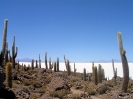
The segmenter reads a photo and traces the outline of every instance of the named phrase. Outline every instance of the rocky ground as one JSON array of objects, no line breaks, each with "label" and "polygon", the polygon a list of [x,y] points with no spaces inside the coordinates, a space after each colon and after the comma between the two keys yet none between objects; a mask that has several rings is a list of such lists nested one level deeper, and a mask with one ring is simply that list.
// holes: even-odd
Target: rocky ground
[{"label": "rocky ground", "polygon": [[2,88],[0,88],[0,99],[133,99],[133,82],[131,79],[128,86],[128,92],[126,93],[121,93],[120,91],[120,87],[122,82],[122,78],[118,77],[117,78],[117,86],[113,86],[113,80],[114,79],[106,81],[104,79],[103,82],[98,84],[99,85],[94,85],[93,81],[83,81],[82,78],[83,77],[82,73],[76,73],[76,76],[74,76],[72,72],[70,76],[67,76],[67,72],[63,71],[58,72],[54,72],[54,71],[50,69],[46,69],[42,68],[40,69],[36,68],[35,67],[33,71],[31,68],[27,68],[25,69],[21,65],[19,69],[12,70],[12,88],[5,87],[6,85],[6,79]]}]

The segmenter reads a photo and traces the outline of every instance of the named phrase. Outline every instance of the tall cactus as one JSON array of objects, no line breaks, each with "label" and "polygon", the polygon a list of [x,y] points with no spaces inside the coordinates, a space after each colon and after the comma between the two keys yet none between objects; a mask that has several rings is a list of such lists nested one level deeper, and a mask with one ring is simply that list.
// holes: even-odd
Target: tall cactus
[{"label": "tall cactus", "polygon": [[4,59],[6,48],[6,44],[7,32],[7,28],[8,20],[6,18],[4,21],[4,27],[3,36],[2,40],[3,38],[2,43],[2,49],[0,55],[0,66],[3,67],[4,67],[4,63],[3,65],[4,61]]},{"label": "tall cactus", "polygon": [[40,53],[39,56],[39,68],[41,68],[41,64]]},{"label": "tall cactus", "polygon": [[46,69],[48,69],[47,62],[47,52],[45,52],[45,65]]},{"label": "tall cactus", "polygon": [[75,67],[75,62],[74,65],[74,76],[76,76],[76,71],[77,69]]},{"label": "tall cactus", "polygon": [[32,59],[31,66],[32,70],[34,70],[34,59]]},{"label": "tall cactus", "polygon": [[36,68],[38,68],[38,61],[36,59]]},{"label": "tall cactus", "polygon": [[66,66],[66,61],[67,61],[65,57],[65,54],[64,57],[65,64]]},{"label": "tall cactus", "polygon": [[94,62],[92,62],[92,81],[94,81],[94,68],[95,70],[94,66]]},{"label": "tall cactus", "polygon": [[13,40],[12,51],[12,63],[14,70],[15,68],[15,59],[17,56],[18,48],[16,46],[16,53],[15,50],[15,36],[13,36]]},{"label": "tall cactus", "polygon": [[53,65],[54,69],[54,72],[56,72],[56,63],[55,61]]},{"label": "tall cactus", "polygon": [[123,81],[121,89],[122,92],[127,92],[128,85],[129,79],[129,69],[127,59],[125,53],[126,55],[126,52],[123,48],[122,40],[122,36],[121,32],[118,32],[117,35],[118,40],[118,44],[120,52],[121,60],[122,60],[123,74]]},{"label": "tall cactus", "polygon": [[8,43],[6,41],[6,45],[5,56],[5,63],[7,63],[9,61],[8,56]]},{"label": "tall cactus", "polygon": [[49,69],[51,69],[51,56],[49,59]]},{"label": "tall cactus", "polygon": [[66,68],[68,76],[69,75],[71,74],[70,63],[69,65],[69,60],[67,58],[66,64]]},{"label": "tall cactus", "polygon": [[7,32],[8,19],[5,19],[4,22],[4,26],[3,37],[2,48],[2,52],[4,56],[5,54],[6,48],[6,44]]},{"label": "tall cactus", "polygon": [[117,78],[116,73],[114,66],[114,60],[112,58],[112,64],[114,76],[114,86],[116,86],[116,76]]},{"label": "tall cactus", "polygon": [[102,70],[102,79],[105,80],[105,73],[103,67]]},{"label": "tall cactus", "polygon": [[102,83],[102,67],[100,63],[98,66],[98,83]]},{"label": "tall cactus", "polygon": [[57,63],[56,61],[57,65],[57,72],[59,72],[59,58],[57,56]]},{"label": "tall cactus", "polygon": [[98,80],[97,76],[98,78],[97,73],[97,67],[95,65],[94,70],[94,82],[96,86],[98,84]]},{"label": "tall cactus", "polygon": [[11,62],[8,62],[6,65],[6,79],[7,87],[13,88],[12,87],[12,66]]},{"label": "tall cactus", "polygon": [[83,72],[83,80],[86,81],[86,69],[84,67]]}]

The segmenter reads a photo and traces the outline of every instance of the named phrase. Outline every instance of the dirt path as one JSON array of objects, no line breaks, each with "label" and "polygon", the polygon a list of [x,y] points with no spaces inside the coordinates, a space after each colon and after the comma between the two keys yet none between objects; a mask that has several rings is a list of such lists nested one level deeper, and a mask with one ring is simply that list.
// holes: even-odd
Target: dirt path
[{"label": "dirt path", "polygon": [[[75,94],[79,94],[84,93],[84,91],[73,89],[75,88],[71,88],[72,93]],[[99,97],[91,95],[91,98],[94,99],[101,99]]]}]

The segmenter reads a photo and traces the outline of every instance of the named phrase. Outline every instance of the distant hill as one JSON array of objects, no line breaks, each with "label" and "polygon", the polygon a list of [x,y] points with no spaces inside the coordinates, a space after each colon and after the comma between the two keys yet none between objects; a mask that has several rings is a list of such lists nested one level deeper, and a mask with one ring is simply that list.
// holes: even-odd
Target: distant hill
[{"label": "distant hill", "polygon": [[16,59],[16,61],[23,62],[31,62],[32,59],[28,58],[23,58],[21,59]]},{"label": "distant hill", "polygon": [[[31,62],[33,60],[29,58],[23,58],[21,59],[16,59],[17,62],[19,60],[19,62]],[[97,63],[109,63],[113,61],[111,60],[100,60],[96,61],[93,62]],[[121,61],[122,60],[114,59],[115,64],[116,63],[120,63]],[[90,63],[94,61],[85,61],[83,62],[77,62],[80,63]],[[128,62],[133,62],[133,60],[129,60]],[[64,60],[62,61],[61,59],[60,62],[64,62]],[[69,61],[72,62],[74,61]],[[44,62],[43,60],[42,62]],[[52,62],[54,62],[53,60]],[[76,61],[75,62],[76,64]]]}]

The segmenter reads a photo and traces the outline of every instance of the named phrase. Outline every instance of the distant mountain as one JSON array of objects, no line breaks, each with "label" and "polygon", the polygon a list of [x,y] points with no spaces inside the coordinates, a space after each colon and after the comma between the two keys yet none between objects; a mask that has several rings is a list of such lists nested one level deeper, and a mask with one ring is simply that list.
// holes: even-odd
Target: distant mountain
[{"label": "distant mountain", "polygon": [[[21,59],[16,59],[17,62],[19,60],[19,62],[31,62],[33,60],[29,58],[23,58]],[[93,62],[96,63],[109,63],[113,61],[111,60],[97,60],[99,61],[95,61]],[[114,59],[115,64],[116,63],[120,63],[121,61],[122,60]],[[80,63],[90,63],[94,61],[84,61],[85,62],[77,62]],[[133,62],[133,60],[129,60],[128,62]],[[60,62],[65,62],[61,60],[60,60]],[[51,61],[53,62],[57,61],[55,60],[56,61]],[[71,61],[70,61],[70,62],[74,63]],[[42,62],[44,62],[43,60]],[[75,63],[77,63],[76,61]]]},{"label": "distant mountain", "polygon": [[23,62],[31,62],[33,60],[29,58],[23,58],[21,59],[16,59],[16,61]]}]

